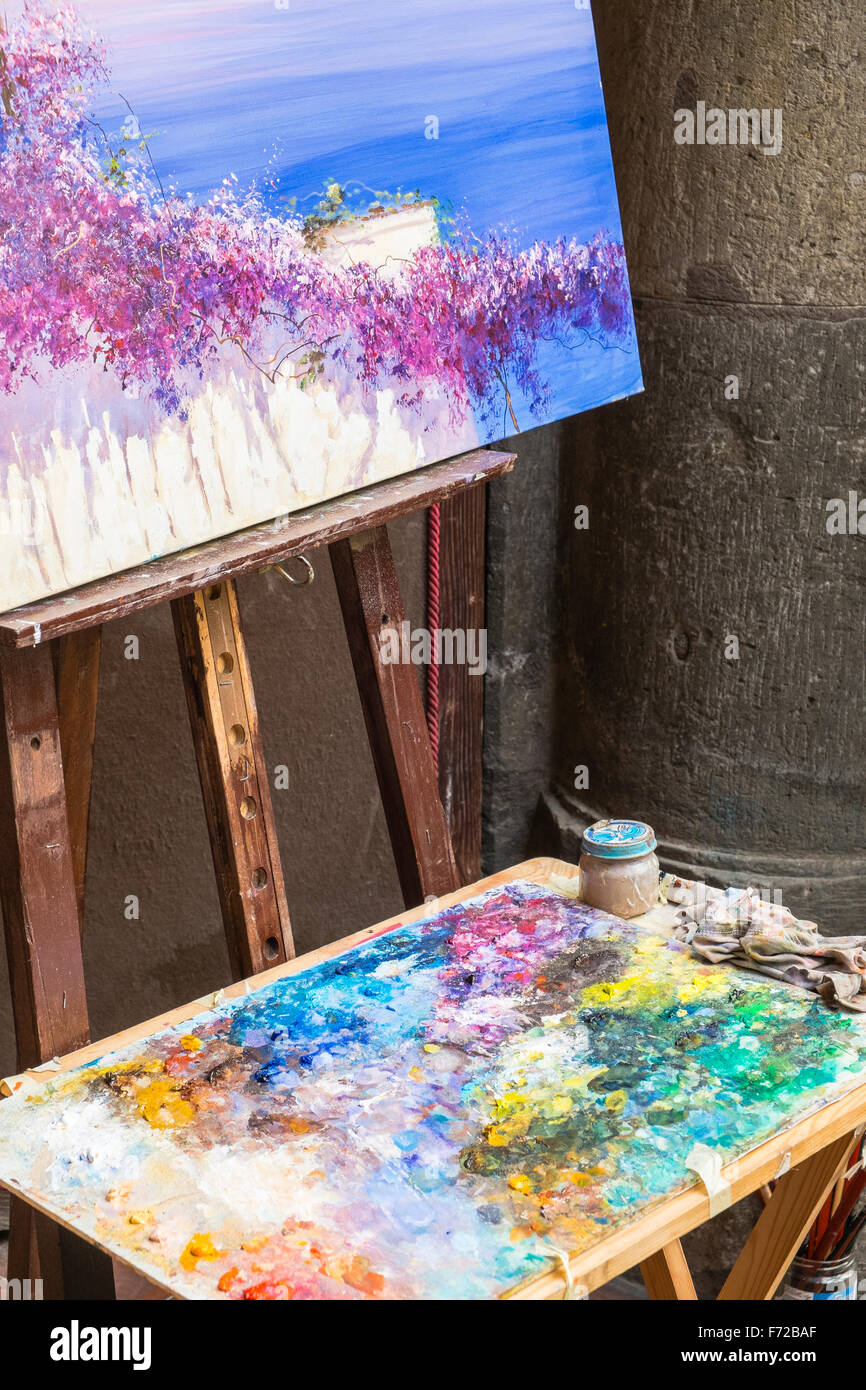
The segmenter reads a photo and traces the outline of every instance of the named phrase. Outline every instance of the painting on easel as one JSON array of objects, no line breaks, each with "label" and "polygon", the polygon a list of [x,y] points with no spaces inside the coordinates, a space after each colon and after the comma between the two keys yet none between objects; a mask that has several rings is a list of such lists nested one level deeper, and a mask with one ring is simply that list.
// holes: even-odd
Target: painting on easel
[{"label": "painting on easel", "polygon": [[10,0],[0,40],[0,611],[42,597],[640,390],[641,378],[590,10],[563,0],[419,0],[405,7],[374,0],[83,0]]}]

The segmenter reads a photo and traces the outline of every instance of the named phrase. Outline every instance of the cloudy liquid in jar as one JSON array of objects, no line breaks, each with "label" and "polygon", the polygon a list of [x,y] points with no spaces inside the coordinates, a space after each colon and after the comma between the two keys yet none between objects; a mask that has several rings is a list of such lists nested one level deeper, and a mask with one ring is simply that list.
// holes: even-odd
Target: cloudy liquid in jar
[{"label": "cloudy liquid in jar", "polygon": [[655,852],[656,841],[652,828],[642,822],[628,821],[600,821],[585,831],[579,864],[581,875],[581,899],[589,905],[625,919],[637,916],[651,909],[658,901],[659,863]]}]

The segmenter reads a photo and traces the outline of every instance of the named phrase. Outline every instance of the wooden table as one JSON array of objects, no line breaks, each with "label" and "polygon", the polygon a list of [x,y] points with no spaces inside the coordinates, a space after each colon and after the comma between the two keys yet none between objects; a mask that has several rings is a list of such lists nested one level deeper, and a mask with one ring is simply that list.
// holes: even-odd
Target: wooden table
[{"label": "wooden table", "polygon": [[[679,1239],[723,1207],[780,1178],[723,1290],[722,1299],[769,1299],[866,1123],[866,1022],[828,1011],[814,996],[753,974],[702,962],[669,936],[667,908],[629,925],[595,912],[576,899],[577,869],[543,858],[526,863],[51,1064],[8,1080],[0,1110],[0,1183],[180,1298],[553,1298],[586,1293],[639,1263],[652,1298],[695,1298]],[[717,1154],[720,1171],[708,1187],[696,1171],[707,1148]]]}]

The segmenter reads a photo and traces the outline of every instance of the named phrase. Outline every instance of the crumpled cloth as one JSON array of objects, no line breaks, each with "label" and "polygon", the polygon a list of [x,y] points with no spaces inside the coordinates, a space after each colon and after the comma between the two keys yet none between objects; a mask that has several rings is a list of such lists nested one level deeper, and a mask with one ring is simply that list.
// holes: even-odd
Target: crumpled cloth
[{"label": "crumpled cloth", "polygon": [[830,1007],[866,1013],[866,937],[824,937],[815,923],[797,919],[780,904],[763,903],[757,889],[715,889],[701,883],[668,876],[662,881],[668,902],[679,905],[677,936],[688,943],[698,955],[714,964],[724,963],[758,972],[814,992]]}]

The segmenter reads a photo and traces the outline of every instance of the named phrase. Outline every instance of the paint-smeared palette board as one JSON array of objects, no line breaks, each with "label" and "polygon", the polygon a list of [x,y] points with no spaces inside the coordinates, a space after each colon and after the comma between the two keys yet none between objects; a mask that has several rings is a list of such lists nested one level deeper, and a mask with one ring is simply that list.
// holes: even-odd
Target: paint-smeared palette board
[{"label": "paint-smeared palette board", "polygon": [[545,884],[553,880],[576,881],[578,869],[564,862],[548,858],[537,858],[440,897],[434,902],[399,914],[242,981],[227,986],[141,1023],[110,1037],[90,1044],[50,1063],[0,1080],[0,1096],[10,1097],[24,1084],[39,1084],[45,1080],[90,1064],[107,1054],[146,1040],[155,1034],[183,1023],[223,1003],[245,998],[251,993],[279,980],[302,973],[321,963],[345,954],[399,927],[425,921],[432,915],[518,878]]},{"label": "paint-smeared palette board", "polygon": [[516,455],[491,449],[481,449],[365,488],[281,518],[96,581],[56,597],[47,598],[0,615],[0,645],[25,648],[98,625],[199,590],[223,580],[234,579],[395,520],[407,514],[446,501],[465,490],[499,478],[514,469]]},{"label": "paint-smeared palette board", "polygon": [[[666,1198],[577,1254],[570,1261],[572,1277],[590,1288],[597,1287],[702,1222],[708,1215],[708,1200],[702,1188],[694,1186]],[[853,1127],[866,1113],[866,1088],[861,1084],[741,1155],[725,1168],[724,1176],[730,1185],[732,1201],[740,1199],[777,1175],[784,1155],[794,1165]],[[507,871],[435,904],[436,913],[465,900],[518,881],[547,885],[558,893],[567,888],[577,871],[556,861],[540,860]],[[383,924],[249,982],[255,990],[287,975],[298,974],[400,927],[431,918],[431,908],[424,908]],[[185,1023],[215,1000],[205,1000],[169,1014],[100,1045],[90,1047],[65,1060],[57,1070],[57,1074],[105,1056],[107,1049],[112,1051],[140,1043],[166,1027]],[[557,1297],[563,1293],[563,1275],[553,1268],[505,1292],[507,1296],[522,1298]],[[226,991],[225,999],[243,999],[248,986],[240,985]],[[659,917],[651,915],[645,924],[656,931]],[[138,1268],[121,1248],[112,1252]],[[51,1206],[42,1205],[37,1195],[34,1204],[56,1215]],[[26,1081],[43,1080],[40,1074],[29,1073]],[[790,992],[802,1008],[802,992]],[[162,1286],[184,1296],[170,1281]]]}]

